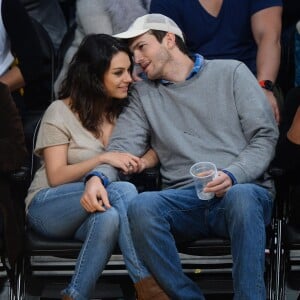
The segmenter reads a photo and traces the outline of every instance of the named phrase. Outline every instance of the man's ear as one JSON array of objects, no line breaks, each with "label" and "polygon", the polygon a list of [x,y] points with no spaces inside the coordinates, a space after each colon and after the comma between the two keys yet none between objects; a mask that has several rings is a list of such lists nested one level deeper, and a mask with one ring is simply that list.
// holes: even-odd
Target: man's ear
[{"label": "man's ear", "polygon": [[168,48],[171,49],[175,47],[176,45],[176,39],[175,34],[168,32],[167,33],[164,38],[165,43]]}]

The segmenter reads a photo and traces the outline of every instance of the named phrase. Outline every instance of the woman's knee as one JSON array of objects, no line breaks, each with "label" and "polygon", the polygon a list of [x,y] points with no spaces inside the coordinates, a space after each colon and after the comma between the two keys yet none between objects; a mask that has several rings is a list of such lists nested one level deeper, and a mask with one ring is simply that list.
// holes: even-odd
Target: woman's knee
[{"label": "woman's knee", "polygon": [[136,188],[132,183],[128,182],[113,182],[108,186],[107,190],[109,197],[110,202],[112,205],[117,204],[118,201],[122,201],[124,204],[124,201],[127,205],[132,199],[138,195],[137,189]]},{"label": "woman's knee", "polygon": [[108,238],[113,236],[117,236],[119,232],[119,221],[120,219],[118,211],[114,208],[112,207],[103,212],[96,212],[90,215],[89,220],[89,222],[90,226],[94,228],[94,231],[100,235],[100,238],[105,238],[104,236],[105,234]]}]

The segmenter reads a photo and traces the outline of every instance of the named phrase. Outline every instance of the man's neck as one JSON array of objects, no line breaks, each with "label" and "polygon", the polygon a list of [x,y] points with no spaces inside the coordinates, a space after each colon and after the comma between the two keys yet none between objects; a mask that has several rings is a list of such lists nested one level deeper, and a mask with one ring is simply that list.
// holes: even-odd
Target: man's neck
[{"label": "man's neck", "polygon": [[193,60],[187,55],[181,53],[181,55],[180,55],[174,59],[174,57],[170,62],[168,67],[162,79],[172,82],[176,83],[185,81],[188,76],[191,72],[193,68],[194,64]]}]

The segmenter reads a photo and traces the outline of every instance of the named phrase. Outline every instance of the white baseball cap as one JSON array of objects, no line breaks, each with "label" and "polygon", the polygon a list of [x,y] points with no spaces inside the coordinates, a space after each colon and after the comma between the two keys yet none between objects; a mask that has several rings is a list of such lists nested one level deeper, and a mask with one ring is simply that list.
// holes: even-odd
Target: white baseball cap
[{"label": "white baseball cap", "polygon": [[128,39],[136,37],[145,33],[150,30],[158,30],[173,33],[178,36],[184,41],[183,33],[174,21],[166,16],[159,14],[147,14],[136,19],[128,29],[129,30],[114,35],[114,37],[124,39]]}]

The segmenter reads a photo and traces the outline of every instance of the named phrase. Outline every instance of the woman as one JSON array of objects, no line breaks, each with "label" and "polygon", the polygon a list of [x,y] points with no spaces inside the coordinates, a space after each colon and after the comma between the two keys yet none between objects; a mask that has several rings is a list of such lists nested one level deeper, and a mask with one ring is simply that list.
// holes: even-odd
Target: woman
[{"label": "woman", "polygon": [[126,46],[113,37],[103,34],[95,34],[86,36],[72,60],[66,77],[61,86],[59,94],[60,100],[54,101],[45,112],[40,127],[35,150],[42,160],[42,166],[36,173],[26,198],[27,218],[29,226],[38,232],[48,237],[59,238],[76,238],[84,242],[76,264],[75,272],[69,285],[62,293],[64,299],[89,299],[98,278],[101,274],[115,247],[117,240],[123,253],[125,262],[133,282],[137,282],[148,275],[136,256],[133,246],[127,218],[128,201],[138,193],[132,183],[124,182],[113,182],[107,188],[110,204],[105,208],[100,199],[98,211],[91,210],[79,202],[84,189],[84,176],[98,164],[110,164],[118,168],[126,174],[143,170],[156,160],[154,152],[150,149],[142,159],[127,153],[108,153],[104,151],[118,116],[125,105],[129,86],[132,81],[131,75],[132,67],[131,55]]},{"label": "woman", "polygon": [[60,84],[65,77],[66,71],[71,59],[78,48],[78,46],[83,38],[87,35],[93,33],[103,33],[112,35],[126,30],[129,26],[136,18],[145,14],[148,12],[151,0],[112,0],[108,1],[100,0],[76,0],[76,28],[74,38],[65,55],[62,68],[55,82],[55,93],[57,93]]}]

